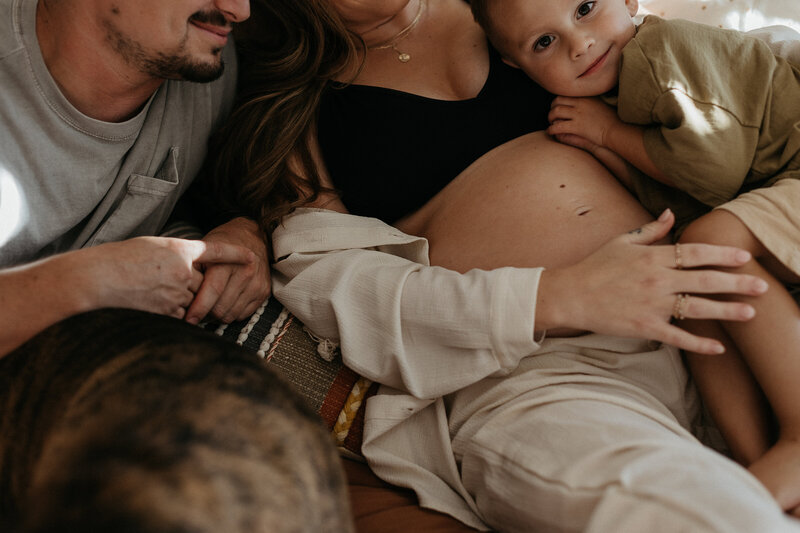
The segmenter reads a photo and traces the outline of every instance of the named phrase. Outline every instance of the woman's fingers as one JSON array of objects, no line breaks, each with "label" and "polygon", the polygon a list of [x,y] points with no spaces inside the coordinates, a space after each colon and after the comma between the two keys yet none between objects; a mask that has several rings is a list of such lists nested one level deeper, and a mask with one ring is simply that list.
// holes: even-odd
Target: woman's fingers
[{"label": "woman's fingers", "polygon": [[193,293],[197,293],[202,284],[204,277],[202,272],[197,269],[193,267],[191,274],[191,279],[188,286],[189,290]]},{"label": "woman's fingers", "polygon": [[667,236],[673,225],[675,220],[674,215],[671,210],[667,209],[655,220],[631,231],[621,238],[627,239],[629,243],[647,245],[654,243]]},{"label": "woman's fingers", "polygon": [[666,210],[657,220],[610,241],[592,254],[574,265],[546,270],[542,273],[537,298],[537,327],[542,329],[566,327],[628,337],[647,338],[676,345],[681,348],[701,353],[720,353],[724,346],[714,339],[699,337],[678,327],[680,318],[745,321],[754,316],[754,308],[747,303],[747,298],[761,294],[769,288],[765,281],[751,275],[737,273],[735,269],[752,259],[748,253],[735,248],[700,244],[654,245],[668,235],[674,221],[674,215]]},{"label": "woman's fingers", "polygon": [[739,274],[707,269],[689,271],[685,270],[673,273],[673,285],[675,293],[720,294],[736,294],[752,296],[763,294],[768,288],[768,283],[763,279],[747,274]]},{"label": "woman's fingers", "polygon": [[676,256],[674,250],[680,250],[679,255],[682,268],[691,268],[703,266],[710,266],[733,267],[741,266],[751,259],[752,255],[746,251],[738,248],[723,246],[691,243],[693,244],[682,244],[673,246],[673,260]]},{"label": "woman's fingers", "polygon": [[677,347],[681,349],[697,353],[711,355],[720,354],[724,352],[724,346],[718,340],[694,335],[685,330],[673,325],[665,324],[662,330],[651,338]]},{"label": "woman's fingers", "polygon": [[681,293],[676,296],[676,302],[673,306],[673,317],[679,320],[684,319],[708,319],[732,321],[745,321],[751,319],[755,314],[754,308],[748,304],[740,302],[723,301],[711,299],[687,293]]}]

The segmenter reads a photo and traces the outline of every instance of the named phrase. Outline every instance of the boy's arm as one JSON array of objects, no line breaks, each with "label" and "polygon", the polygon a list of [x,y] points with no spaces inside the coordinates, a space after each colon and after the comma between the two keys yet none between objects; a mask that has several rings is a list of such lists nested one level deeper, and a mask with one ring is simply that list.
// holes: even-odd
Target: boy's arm
[{"label": "boy's arm", "polygon": [[[644,145],[644,127],[626,123],[620,120],[613,108],[597,98],[574,98],[558,96],[553,102],[549,118],[551,125],[546,132],[562,142],[589,151],[613,172],[630,189],[630,174],[626,162],[652,178],[668,186],[674,186],[673,182],[658,169],[649,156]],[[607,149],[611,154],[605,153]]]},{"label": "boy's arm", "polygon": [[593,143],[584,137],[571,134],[561,134],[554,136],[558,141],[564,144],[570,145],[588,152],[604,165],[625,187],[632,191],[635,189],[633,183],[635,170],[631,164],[619,155],[611,150]]}]

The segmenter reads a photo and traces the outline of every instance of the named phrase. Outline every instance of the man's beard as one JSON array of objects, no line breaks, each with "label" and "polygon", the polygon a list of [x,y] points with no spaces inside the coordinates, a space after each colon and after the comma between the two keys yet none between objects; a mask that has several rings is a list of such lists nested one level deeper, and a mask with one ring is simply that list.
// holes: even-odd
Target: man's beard
[{"label": "man's beard", "polygon": [[177,54],[173,55],[159,54],[155,57],[145,59],[144,64],[147,72],[155,77],[167,79],[180,79],[193,82],[210,82],[219,78],[224,71],[224,62],[221,58],[221,47],[212,51],[218,60],[212,63],[203,63],[195,61],[184,55]]},{"label": "man's beard", "polygon": [[[224,72],[224,62],[221,57],[222,48],[215,48],[211,52],[216,59],[209,62],[201,62],[193,60],[185,51],[188,35],[181,41],[173,52],[149,52],[139,43],[122,34],[111,24],[107,22],[106,27],[108,32],[107,38],[116,51],[130,64],[135,66],[142,72],[157,78],[166,79],[178,79],[195,82],[209,82],[218,79]],[[231,25],[219,11],[211,12],[198,12],[191,16],[190,20],[212,24],[227,28]]]}]

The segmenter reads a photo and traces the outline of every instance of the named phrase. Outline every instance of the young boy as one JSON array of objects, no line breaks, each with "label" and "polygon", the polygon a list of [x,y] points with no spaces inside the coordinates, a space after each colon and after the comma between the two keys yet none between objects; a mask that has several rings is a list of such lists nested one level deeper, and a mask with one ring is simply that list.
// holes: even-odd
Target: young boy
[{"label": "young boy", "polygon": [[[554,95],[548,132],[560,141],[593,152],[655,214],[669,205],[677,215],[680,241],[733,245],[749,250],[756,259],[743,270],[767,279],[771,288],[766,295],[750,300],[757,317],[746,323],[684,321],[685,328],[714,335],[724,343],[728,352],[722,357],[687,354],[701,392],[734,457],[748,467],[775,496],[784,509],[800,515],[800,309],[783,285],[800,283],[800,180],[800,158],[800,68],[776,56],[760,40],[735,32],[678,20],[665,20],[650,16],[637,28],[632,19],[638,9],[638,0],[471,0],[473,13],[507,63],[520,68]],[[678,295],[673,316],[680,321],[692,300],[689,295]],[[764,396],[777,420],[779,434],[775,441],[772,421]]]}]

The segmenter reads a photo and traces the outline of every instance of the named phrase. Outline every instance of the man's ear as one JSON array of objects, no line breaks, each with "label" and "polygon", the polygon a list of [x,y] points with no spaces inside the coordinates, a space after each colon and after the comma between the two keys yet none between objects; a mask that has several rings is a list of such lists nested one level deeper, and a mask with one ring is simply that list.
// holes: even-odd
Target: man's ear
[{"label": "man's ear", "polygon": [[633,17],[637,14],[639,5],[638,0],[625,0],[625,4],[631,17]]},{"label": "man's ear", "polygon": [[505,57],[502,57],[502,61],[506,64],[514,68],[519,69],[520,69],[519,65],[514,62],[511,60]]}]

